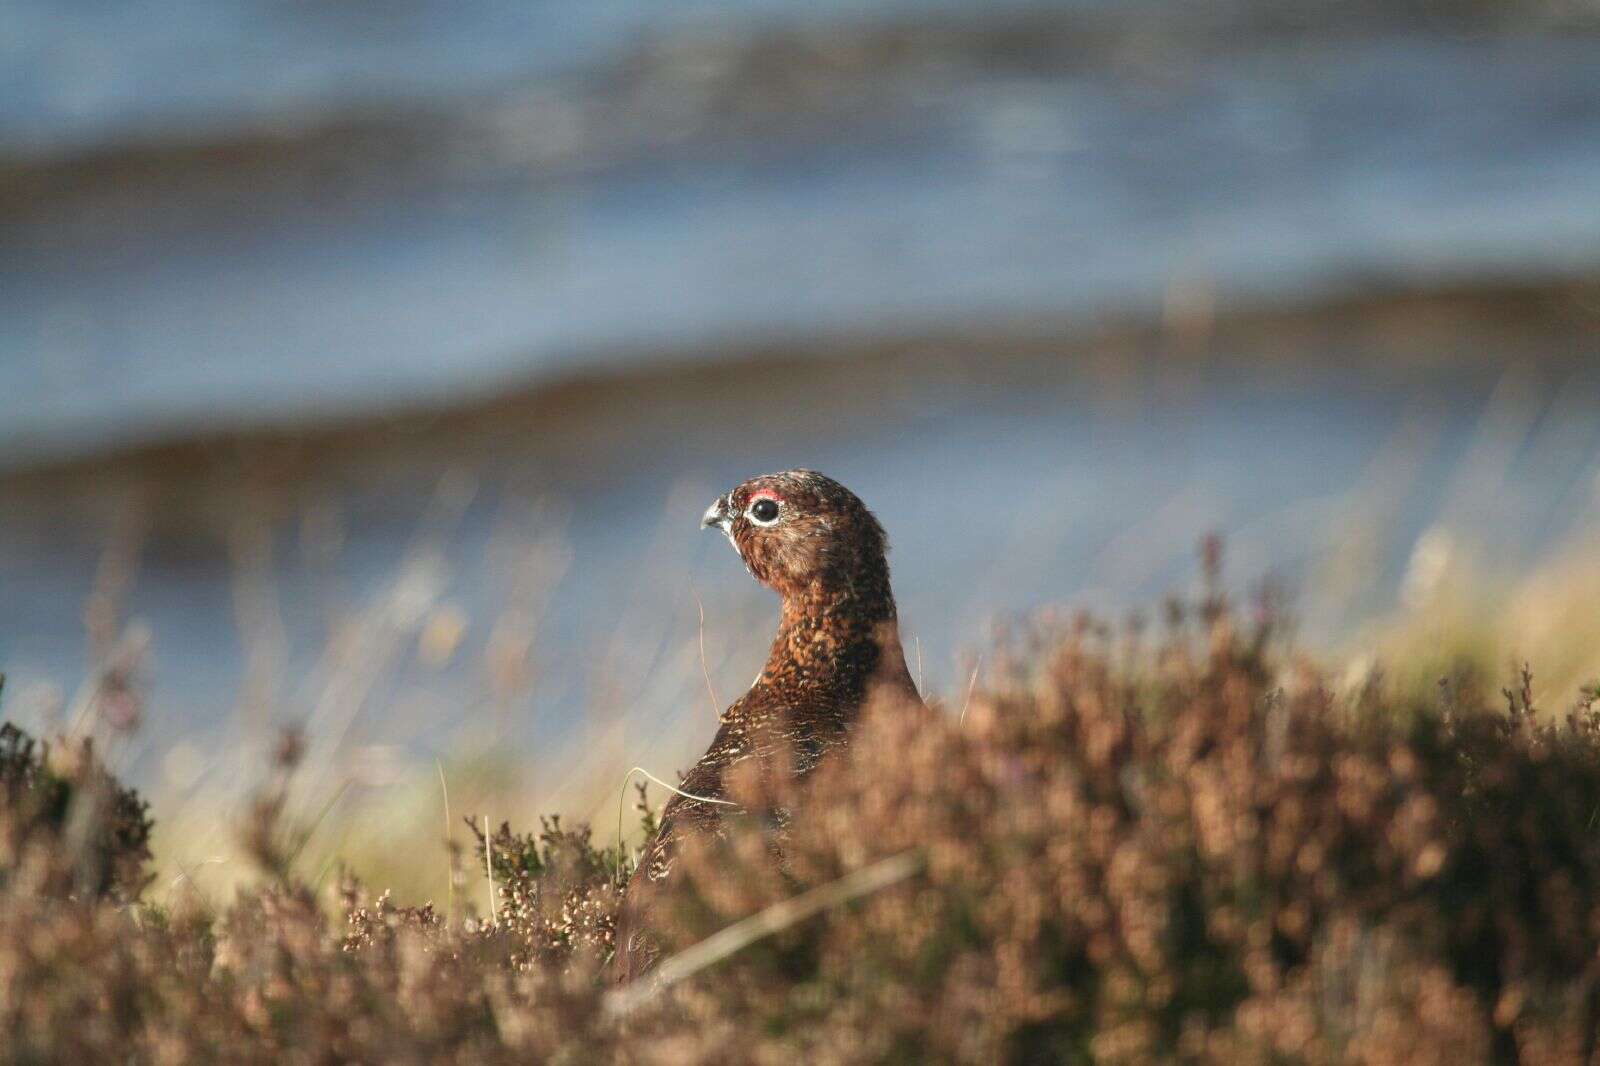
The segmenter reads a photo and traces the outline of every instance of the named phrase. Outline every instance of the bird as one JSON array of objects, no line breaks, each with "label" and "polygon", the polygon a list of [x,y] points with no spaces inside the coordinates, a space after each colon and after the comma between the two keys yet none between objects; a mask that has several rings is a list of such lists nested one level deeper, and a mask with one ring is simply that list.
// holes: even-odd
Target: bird
[{"label": "bird", "polygon": [[714,833],[724,826],[732,805],[727,797],[730,774],[752,770],[805,776],[825,755],[844,747],[864,705],[878,700],[906,706],[924,707],[906,664],[890,580],[885,530],[863,501],[839,482],[810,470],[796,469],[750,478],[716,499],[702,515],[702,528],[722,531],[752,576],[781,598],[780,620],[765,663],[749,690],[723,711],[713,741],[663,807],[656,834],[641,857],[624,895],[616,929],[614,973],[620,983],[639,977],[653,965],[659,952],[648,927],[657,890],[669,878],[681,840],[690,833]]}]

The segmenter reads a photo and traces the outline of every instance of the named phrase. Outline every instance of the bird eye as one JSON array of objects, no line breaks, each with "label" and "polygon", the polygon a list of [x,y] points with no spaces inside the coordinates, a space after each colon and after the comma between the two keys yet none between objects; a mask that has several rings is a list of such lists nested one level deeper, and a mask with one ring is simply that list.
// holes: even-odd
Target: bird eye
[{"label": "bird eye", "polygon": [[776,522],[779,512],[779,505],[775,500],[763,497],[752,503],[748,511],[749,517],[759,525],[770,525]]}]

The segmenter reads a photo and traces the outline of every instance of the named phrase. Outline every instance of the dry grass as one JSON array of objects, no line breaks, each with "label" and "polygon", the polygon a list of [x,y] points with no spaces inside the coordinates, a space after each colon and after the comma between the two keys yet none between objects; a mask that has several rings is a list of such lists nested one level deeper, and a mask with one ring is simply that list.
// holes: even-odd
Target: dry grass
[{"label": "dry grass", "polygon": [[[660,980],[617,998],[604,978],[615,912],[634,856],[554,819],[529,836],[503,825],[452,862],[455,914],[398,905],[349,881],[316,893],[293,861],[306,827],[287,815],[301,746],[287,743],[239,827],[258,876],[220,912],[183,893],[164,906],[83,892],[70,877],[0,885],[0,1011],[7,1061],[853,1061],[1578,1062],[1593,1057],[1600,1015],[1600,717],[1580,700],[1560,707],[1519,677],[1505,695],[1465,674],[1426,698],[1378,679],[1343,688],[1280,644],[1270,603],[1243,620],[1214,586],[1195,605],[1174,608],[1162,634],[1111,633],[1085,620],[1023,628],[991,647],[965,715],[875,709],[848,755],[824,765],[803,792],[746,781],[736,795],[748,817],[723,839],[690,842],[655,931],[667,949]],[[78,870],[89,834],[64,832],[88,806],[69,801],[66,819],[5,838],[29,840],[27,862]],[[483,909],[485,862],[496,886],[494,920]],[[3,818],[18,826],[29,806],[11,801]]]},{"label": "dry grass", "polygon": [[1400,606],[1361,628],[1348,644],[1353,650],[1346,669],[1347,683],[1379,671],[1388,685],[1419,698],[1427,697],[1443,680],[1484,684],[1508,675],[1524,663],[1531,663],[1542,695],[1557,702],[1600,674],[1600,559],[1600,545],[1591,529],[1538,563],[1531,571],[1513,578],[1496,572],[1480,553],[1440,532],[1424,537],[1413,555]]}]

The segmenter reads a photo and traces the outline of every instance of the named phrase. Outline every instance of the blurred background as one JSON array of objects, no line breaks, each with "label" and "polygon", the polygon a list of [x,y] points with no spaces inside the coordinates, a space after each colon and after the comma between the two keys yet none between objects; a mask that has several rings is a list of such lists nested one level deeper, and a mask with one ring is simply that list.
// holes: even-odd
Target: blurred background
[{"label": "blurred background", "polygon": [[3,713],[30,728],[102,731],[117,767],[153,799],[164,890],[231,876],[233,815],[285,724],[305,729],[306,861],[315,873],[342,858],[406,896],[440,891],[447,808],[527,825],[544,809],[593,817],[605,837],[629,766],[669,779],[703,750],[719,710],[760,666],[777,607],[697,519],[713,496],[755,472],[812,465],[854,487],[888,526],[908,656],[926,691],[960,702],[992,624],[1055,606],[1120,615],[1194,583],[1196,540],[1221,531],[1236,581],[1274,576],[1294,591],[1302,641],[1358,678],[1379,667],[1426,684],[1459,655],[1499,668],[1523,647],[1555,699],[1600,669],[1600,11],[1596,0],[1082,0],[1053,4],[1003,0],[471,0],[5,1],[0,19],[0,668],[9,675]]}]

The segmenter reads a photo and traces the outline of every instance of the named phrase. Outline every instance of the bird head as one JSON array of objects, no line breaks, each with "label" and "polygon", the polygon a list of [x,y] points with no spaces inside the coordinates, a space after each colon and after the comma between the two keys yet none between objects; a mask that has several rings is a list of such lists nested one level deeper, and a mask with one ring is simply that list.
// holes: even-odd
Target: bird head
[{"label": "bird head", "polygon": [[786,596],[808,588],[850,585],[860,577],[885,571],[886,539],[882,527],[860,499],[838,482],[812,471],[795,470],[751,478],[720,497],[704,512],[703,527],[722,529],[756,580]]}]

